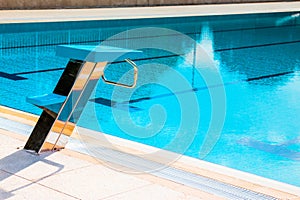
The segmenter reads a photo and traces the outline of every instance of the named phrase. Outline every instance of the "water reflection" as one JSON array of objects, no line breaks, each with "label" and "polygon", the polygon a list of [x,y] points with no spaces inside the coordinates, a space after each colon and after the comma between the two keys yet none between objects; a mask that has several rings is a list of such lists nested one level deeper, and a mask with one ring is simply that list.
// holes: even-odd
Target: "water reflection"
[{"label": "water reflection", "polygon": [[219,63],[220,63],[218,59],[216,57],[214,51],[214,37],[213,33],[208,24],[204,24],[201,30],[201,34],[196,34],[196,42],[193,47],[186,55],[186,62],[184,63],[193,63],[193,67],[194,66],[198,68],[203,68],[207,67],[212,68],[218,67]]},{"label": "water reflection", "polygon": [[292,21],[292,22],[297,19],[300,15],[300,13],[294,13],[296,14],[292,14],[292,15],[281,18],[276,21],[276,25],[279,26],[286,24]]},{"label": "water reflection", "polygon": [[[201,34],[195,34],[195,42],[193,46],[190,50],[185,56],[185,61],[178,60],[177,66],[183,65],[185,67],[191,67],[191,83],[193,88],[201,86],[211,86],[215,84],[213,83],[209,85],[203,82],[204,81],[202,76],[208,72],[213,76],[220,73],[219,68],[221,62],[219,57],[215,54],[214,49],[214,34],[210,27],[208,23],[202,25]],[[206,79],[209,77],[203,77]]]},{"label": "water reflection", "polygon": [[[249,83],[254,84],[265,85],[265,84],[274,86],[284,84],[289,81],[291,76],[284,76],[286,72],[292,72],[296,71],[299,64],[299,54],[298,50],[300,46],[297,41],[300,39],[299,34],[300,29],[296,27],[280,28],[275,28],[261,29],[254,31],[256,32],[246,30],[238,32],[232,32],[229,34],[225,32],[216,34],[214,36],[215,43],[218,44],[218,54],[222,62],[221,68],[230,73],[238,73],[240,76],[240,80],[254,79],[258,77],[263,77],[262,79],[249,82]],[[234,47],[228,48],[227,42],[228,44],[232,41],[237,41]],[[274,75],[279,74],[276,78],[268,78],[269,75]]]}]

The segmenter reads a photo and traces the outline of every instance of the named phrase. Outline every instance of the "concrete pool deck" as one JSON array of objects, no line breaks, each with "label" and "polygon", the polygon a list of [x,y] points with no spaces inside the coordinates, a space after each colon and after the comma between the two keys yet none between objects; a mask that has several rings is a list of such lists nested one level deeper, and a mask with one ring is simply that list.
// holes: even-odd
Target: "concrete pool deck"
[{"label": "concrete pool deck", "polygon": [[0,10],[0,24],[15,23],[47,22],[77,21],[94,20],[126,19],[151,18],[170,17],[193,16],[221,15],[236,14],[258,13],[287,12],[300,11],[300,0],[295,2],[285,2],[263,3],[232,4],[203,5],[183,6],[172,6],[150,7],[140,7],[118,8],[107,8],[85,9],[76,9],[30,10]]},{"label": "concrete pool deck", "polygon": [[[221,188],[221,193],[208,192],[180,181],[171,180],[166,177],[162,177],[157,173],[146,172],[133,173],[128,169],[126,165],[120,165],[116,162],[109,163],[109,161],[76,151],[71,147],[79,143],[71,141],[72,145],[61,151],[57,152],[46,152],[38,156],[38,155],[27,152],[22,149],[27,139],[29,131],[22,129],[22,125],[28,125],[32,127],[37,119],[37,116],[1,106],[0,107],[0,120],[5,121],[6,128],[0,127],[0,139],[2,143],[0,150],[0,199],[43,199],[48,197],[62,199],[172,199],[225,199],[222,193],[226,194],[226,189]],[[219,166],[191,158],[184,156],[171,164],[169,168],[174,168],[183,169],[194,174],[209,177],[210,183],[213,187],[213,179],[235,187],[245,188],[247,192],[255,191],[253,194],[258,194],[267,195],[266,197],[277,199],[300,199],[300,188],[282,183]],[[144,146],[144,149],[150,149],[143,144],[138,147]],[[9,129],[13,125],[13,132]],[[120,157],[112,158],[114,161]],[[6,120],[11,120],[8,124]],[[76,135],[72,140],[76,139]]]},{"label": "concrete pool deck", "polygon": [[82,154],[67,150],[59,152],[49,152],[36,156],[21,149],[26,139],[22,136],[0,129],[0,138],[1,142],[0,155],[0,199],[91,199],[163,199],[167,200],[182,199],[223,199],[211,194],[207,193],[147,174],[140,174],[136,175],[119,172],[109,168],[103,165],[91,157]]}]

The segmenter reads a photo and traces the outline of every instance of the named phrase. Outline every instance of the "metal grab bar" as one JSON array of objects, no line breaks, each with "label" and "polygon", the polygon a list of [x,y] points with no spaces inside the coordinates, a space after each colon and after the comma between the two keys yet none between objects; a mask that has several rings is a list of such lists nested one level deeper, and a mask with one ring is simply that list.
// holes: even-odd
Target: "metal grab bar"
[{"label": "metal grab bar", "polygon": [[110,81],[106,79],[104,74],[103,72],[102,78],[105,83],[117,86],[119,86],[127,88],[134,88],[136,85],[138,77],[138,70],[137,66],[133,61],[128,58],[124,60],[131,65],[133,67],[134,71],[134,80],[132,85],[129,85],[121,83]]}]

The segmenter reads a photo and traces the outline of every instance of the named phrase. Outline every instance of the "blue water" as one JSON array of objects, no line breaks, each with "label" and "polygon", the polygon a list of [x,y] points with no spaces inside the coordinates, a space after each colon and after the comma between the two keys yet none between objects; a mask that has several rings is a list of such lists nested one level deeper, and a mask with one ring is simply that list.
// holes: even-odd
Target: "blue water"
[{"label": "blue water", "polygon": [[[176,18],[172,19],[120,21],[106,22],[64,23],[21,25],[23,32],[15,25],[0,25],[0,82],[1,86],[0,104],[6,106],[37,114],[42,113],[39,109],[25,102],[25,97],[51,92],[69,59],[57,57],[55,53],[56,44],[97,44],[102,43],[111,45],[140,48],[144,51],[144,57],[135,61],[139,67],[139,77],[137,87],[133,89],[118,88],[99,82],[80,120],[78,125],[120,137],[165,149],[276,180],[300,186],[300,49],[300,20],[291,13],[281,13],[281,14],[210,17]],[[108,68],[106,74],[108,78],[117,80],[129,69],[124,63],[112,63]],[[167,31],[150,31],[143,33],[137,32],[135,37],[120,35],[116,38],[115,34],[128,30],[147,27],[166,28],[178,31],[178,35]],[[130,72],[122,81],[131,82]],[[166,45],[164,49],[154,48],[162,44]],[[180,34],[187,35],[190,39],[183,39]],[[113,36],[109,42],[104,40]]]}]

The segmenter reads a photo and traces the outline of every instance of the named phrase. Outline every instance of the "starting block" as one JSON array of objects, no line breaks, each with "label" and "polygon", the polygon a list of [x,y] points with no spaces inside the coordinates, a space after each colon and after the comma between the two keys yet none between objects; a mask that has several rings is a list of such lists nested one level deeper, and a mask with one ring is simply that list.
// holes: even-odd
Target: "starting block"
[{"label": "starting block", "polygon": [[[101,77],[105,83],[130,88],[135,87],[137,81],[138,69],[135,63],[130,60],[143,56],[141,51],[120,48],[107,46],[75,45],[62,45],[57,47],[56,56],[68,57],[70,59],[55,88],[51,94],[44,94],[39,96],[27,97],[26,101],[44,110],[43,111],[29,138],[26,143],[24,149],[34,151],[38,153],[49,150],[56,150],[64,148],[78,121],[83,110],[89,99],[92,92]],[[107,80],[104,74],[104,70],[108,62],[124,61],[133,66],[134,74],[132,85],[128,85]]]}]

